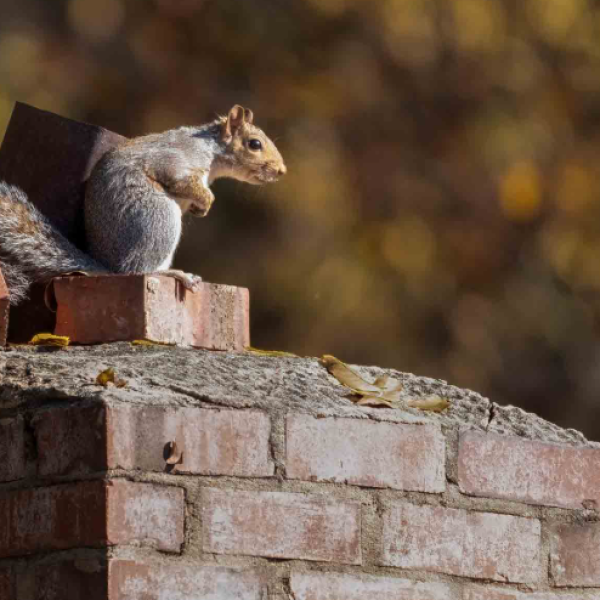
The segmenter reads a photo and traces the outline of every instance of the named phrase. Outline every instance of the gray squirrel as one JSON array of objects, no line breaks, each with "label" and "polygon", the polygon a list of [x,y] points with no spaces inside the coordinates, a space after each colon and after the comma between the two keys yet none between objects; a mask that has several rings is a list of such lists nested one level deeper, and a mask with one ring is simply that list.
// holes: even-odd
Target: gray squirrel
[{"label": "gray squirrel", "polygon": [[209,187],[216,178],[227,177],[253,184],[271,183],[286,172],[286,166],[275,145],[262,130],[253,125],[253,112],[236,104],[227,115],[200,127],[185,127],[131,139],[105,154],[94,168],[86,186],[84,205],[86,244],[87,254],[68,241],[30,201],[19,188],[0,182],[0,268],[7,282],[11,304],[16,304],[25,298],[30,284],[65,273],[77,271],[104,273],[160,273],[176,277],[188,289],[196,289],[201,277],[169,269],[181,235],[182,214],[188,212],[205,217],[215,199]]}]

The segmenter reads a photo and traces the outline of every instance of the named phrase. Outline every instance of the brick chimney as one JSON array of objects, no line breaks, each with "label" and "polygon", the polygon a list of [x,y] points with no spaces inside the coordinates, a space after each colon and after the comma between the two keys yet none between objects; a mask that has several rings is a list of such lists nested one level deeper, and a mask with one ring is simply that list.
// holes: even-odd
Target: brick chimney
[{"label": "brick chimney", "polygon": [[[366,378],[388,373],[401,379],[409,397],[438,393],[451,400],[448,412],[438,415],[413,409],[374,409],[353,405],[346,390],[314,359],[270,357],[165,346],[136,346],[120,343],[56,350],[17,347],[0,353],[0,580],[1,600],[230,600],[288,599],[303,600],[587,600],[600,598],[600,447],[573,430],[564,430],[517,408],[496,405],[479,395],[435,380],[374,368],[361,369]],[[97,386],[96,374],[112,366],[126,386]]]}]

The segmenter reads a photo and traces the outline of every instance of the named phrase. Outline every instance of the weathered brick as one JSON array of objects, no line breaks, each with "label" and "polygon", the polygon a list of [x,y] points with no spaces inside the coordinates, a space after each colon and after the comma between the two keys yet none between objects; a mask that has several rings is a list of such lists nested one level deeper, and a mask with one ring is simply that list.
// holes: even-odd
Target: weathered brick
[{"label": "weathered brick", "polygon": [[183,540],[184,498],[182,489],[148,484],[142,484],[116,480],[111,482],[95,481],[33,489],[9,491],[0,494],[0,557],[15,556],[50,550],[57,550],[79,547],[100,547],[116,544],[128,544],[145,545],[168,551],[179,551]]},{"label": "weathered brick", "polygon": [[0,496],[0,557],[21,555],[49,549],[63,549],[80,546],[96,546],[105,544],[105,537],[106,528],[104,511],[106,503],[104,482],[86,482],[78,484],[3,492]]},{"label": "weathered brick", "polygon": [[34,586],[26,586],[28,593],[25,597],[19,596],[17,600],[82,600],[108,600],[108,576],[105,562],[99,559],[85,559],[79,558],[74,561],[64,561],[57,564],[40,564],[33,567],[27,564],[23,570],[29,575],[33,575]]},{"label": "weathered brick", "polygon": [[465,590],[462,600],[600,600],[600,594],[585,595],[584,597],[581,593],[568,594],[547,592],[525,592],[504,588],[500,588],[485,586],[475,586]]},{"label": "weathered brick", "polygon": [[600,503],[600,449],[563,446],[510,437],[469,431],[461,434],[458,467],[458,481],[461,491],[467,494],[492,498],[500,498],[537,504],[570,508],[581,508],[585,499]]},{"label": "weathered brick", "polygon": [[109,438],[109,468],[156,470],[165,470],[164,448],[168,442],[175,441],[182,454],[182,461],[173,467],[172,472],[180,472],[207,475],[225,475],[247,477],[261,477],[274,475],[274,466],[270,456],[270,420],[266,414],[256,411],[217,410],[196,408],[165,409],[157,407],[145,407],[141,408],[114,406],[109,408],[108,418]]},{"label": "weathered brick", "polygon": [[249,345],[249,294],[248,289],[202,282],[196,292],[187,291],[174,277],[154,275],[100,275],[102,276],[56,278],[54,285],[57,307],[55,334],[69,336],[72,342],[87,344],[125,340],[147,339],[159,342],[221,350],[242,350]]},{"label": "weathered brick", "polygon": [[[270,456],[270,421],[267,415],[258,411],[225,411],[197,408],[136,407],[120,405],[108,406],[99,404],[85,407],[75,406],[56,408],[40,412],[33,421],[39,456],[39,472],[41,476],[73,474],[119,468],[178,472],[208,475],[225,475],[247,477],[266,477],[274,475],[274,466]],[[165,446],[172,441],[176,442],[178,450],[183,453],[181,462],[171,467],[165,461]]]},{"label": "weathered brick", "polygon": [[203,551],[221,554],[234,554],[326,561],[350,564],[361,564],[360,532],[361,526],[361,504],[316,495],[275,492],[235,492],[207,489],[203,493]]},{"label": "weathered brick", "polygon": [[458,600],[449,586],[442,583],[425,583],[389,577],[379,577],[366,575],[314,572],[293,572],[290,579],[290,585],[292,596],[295,600],[443,600]]},{"label": "weathered brick", "polygon": [[25,477],[26,469],[24,432],[24,422],[22,416],[17,416],[13,418],[0,419],[0,482],[14,481]]},{"label": "weathered brick", "polygon": [[176,487],[137,483],[120,480],[111,480],[108,485],[107,528],[107,537],[109,545],[134,543],[138,545],[150,546],[164,551],[179,552],[184,540],[184,490]]},{"label": "weathered brick", "polygon": [[38,472],[41,476],[73,474],[107,470],[106,408],[99,404],[90,406],[74,406],[45,410],[38,413],[32,422],[34,429],[38,454]]},{"label": "weathered brick", "polygon": [[109,567],[109,600],[199,600],[204,599],[209,600],[263,600],[266,596],[266,586],[261,575],[253,570],[243,570],[214,566],[205,566],[194,564],[181,564],[165,563],[152,565],[133,561],[113,560]]},{"label": "weathered brick", "polygon": [[591,522],[580,524],[559,526],[555,528],[551,537],[551,572],[556,586],[565,586],[600,587],[600,523]]},{"label": "weathered brick", "polygon": [[0,346],[4,346],[6,343],[8,332],[9,306],[9,302],[8,289],[1,270],[0,271]]},{"label": "weathered brick", "polygon": [[421,569],[461,576],[519,583],[533,583],[539,580],[542,573],[540,539],[541,526],[538,520],[512,516],[395,502],[384,514],[383,551],[382,564],[410,569]]},{"label": "weathered brick", "polygon": [[445,488],[445,440],[439,428],[433,425],[415,425],[377,422],[355,419],[319,419],[304,415],[294,415],[287,418],[286,427],[286,476],[292,479],[341,482],[373,487],[388,487],[396,489],[430,492],[443,492]]}]

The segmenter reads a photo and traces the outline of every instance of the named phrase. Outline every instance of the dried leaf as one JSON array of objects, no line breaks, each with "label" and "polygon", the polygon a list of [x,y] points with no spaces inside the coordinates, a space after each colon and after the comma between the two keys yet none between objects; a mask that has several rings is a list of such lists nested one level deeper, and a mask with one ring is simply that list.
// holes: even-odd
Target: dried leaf
[{"label": "dried leaf", "polygon": [[396,389],[387,391],[381,394],[382,398],[389,401],[390,402],[397,403],[400,401],[402,392],[402,388],[398,389]]},{"label": "dried leaf", "polygon": [[119,388],[125,387],[128,381],[118,378],[114,369],[115,368],[109,367],[98,374],[96,378],[96,384],[104,387],[108,387],[113,385]]},{"label": "dried leaf", "polygon": [[436,394],[433,394],[428,396],[420,398],[416,398],[408,401],[407,404],[409,407],[427,411],[441,412],[450,406],[449,400]]},{"label": "dried leaf", "polygon": [[111,367],[100,372],[96,378],[96,384],[106,387],[110,383],[114,383],[115,372],[113,368]]},{"label": "dried leaf", "polygon": [[264,350],[252,347],[253,346],[248,346],[243,349],[247,352],[261,356],[272,357],[283,357],[298,358],[298,355],[284,351]]},{"label": "dried leaf", "polygon": [[369,383],[356,372],[338,359],[330,355],[324,355],[321,359],[322,363],[333,376],[341,383],[355,392],[361,395],[365,395],[365,393],[371,393],[376,394],[382,391],[379,386]]},{"label": "dried leaf", "polygon": [[385,389],[386,385],[387,385],[390,378],[390,376],[386,374],[384,375],[378,376],[373,383],[374,383],[374,385],[382,389]]},{"label": "dried leaf", "polygon": [[63,347],[68,346],[70,342],[70,338],[67,336],[58,336],[53,334],[47,333],[41,333],[36,335],[30,340],[29,344],[33,345],[48,346]]},{"label": "dried leaf", "polygon": [[170,465],[179,464],[182,460],[183,452],[178,449],[176,442],[172,441],[167,444],[165,450],[165,456],[166,454],[165,462]]},{"label": "dried leaf", "polygon": [[154,341],[143,339],[138,339],[140,340],[135,340],[131,341],[132,346],[133,345],[142,346],[170,346],[174,345],[174,344],[163,342]]},{"label": "dried leaf", "polygon": [[403,390],[403,384],[398,380],[393,378],[386,374],[376,378],[373,384],[381,389],[386,392],[398,392]]},{"label": "dried leaf", "polygon": [[402,383],[398,380],[386,375],[379,376],[372,384],[367,381],[355,371],[338,359],[330,355],[324,355],[321,360],[323,364],[334,377],[344,385],[351,389],[355,396],[354,402],[358,405],[376,407],[389,407],[393,408],[395,403],[399,403],[401,393],[403,389]]},{"label": "dried leaf", "polygon": [[358,399],[354,403],[361,406],[384,407],[393,408],[392,401],[388,400],[381,396],[367,394],[363,396],[357,396]]}]

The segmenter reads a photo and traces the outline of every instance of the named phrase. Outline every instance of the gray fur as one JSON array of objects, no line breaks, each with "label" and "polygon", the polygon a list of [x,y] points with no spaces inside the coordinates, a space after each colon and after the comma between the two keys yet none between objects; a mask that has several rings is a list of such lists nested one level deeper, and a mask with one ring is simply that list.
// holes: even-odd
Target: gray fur
[{"label": "gray fur", "polygon": [[[70,271],[136,273],[165,271],[193,289],[194,276],[168,270],[180,238],[182,214],[189,210],[205,216],[214,198],[208,186],[217,177],[230,177],[257,184],[273,181],[286,170],[283,160],[273,143],[261,130],[252,125],[251,112],[236,105],[226,117],[200,127],[185,127],[130,140],[105,154],[95,167],[87,184],[84,206],[87,254],[78,249],[53,227],[17,187],[0,182],[0,267],[7,280],[11,303],[15,304],[26,297],[29,285]],[[250,151],[246,141],[256,137],[260,138],[263,149],[260,153]]]},{"label": "gray fur", "polygon": [[[77,248],[60,233],[33,204],[29,202],[26,196],[19,188],[0,182],[0,267],[8,285],[11,303],[15,304],[26,297],[28,287],[32,282],[46,280],[61,273],[73,271],[107,271],[105,267]],[[32,235],[33,229],[37,232]]]},{"label": "gray fur", "polygon": [[[168,267],[180,239],[182,210],[180,205],[183,201],[154,185],[148,174],[151,170],[156,176],[156,181],[168,188],[169,184],[195,171],[209,172],[216,154],[223,151],[214,139],[196,136],[198,129],[184,127],[179,129],[138,138],[107,153],[96,166],[89,181],[85,201],[86,237],[90,253],[116,272],[151,272]],[[123,202],[123,196],[135,198],[136,202]]]}]

